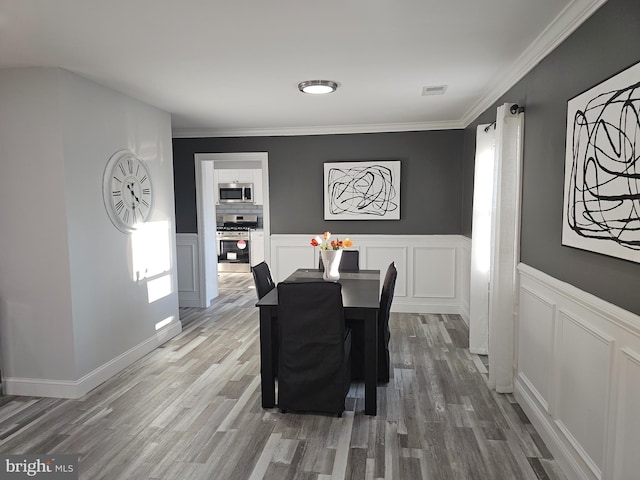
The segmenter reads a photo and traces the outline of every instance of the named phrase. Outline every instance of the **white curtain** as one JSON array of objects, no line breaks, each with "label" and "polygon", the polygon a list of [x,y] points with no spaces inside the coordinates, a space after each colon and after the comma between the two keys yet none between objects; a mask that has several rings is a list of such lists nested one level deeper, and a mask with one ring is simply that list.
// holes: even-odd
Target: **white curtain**
[{"label": "white curtain", "polygon": [[497,108],[494,180],[494,198],[491,216],[492,228],[489,303],[489,386],[501,393],[513,392],[514,352],[514,325],[517,314],[517,279],[516,270],[519,258],[520,210],[522,155],[522,139],[524,114],[517,111],[511,112],[512,104],[504,104]]},{"label": "white curtain", "polygon": [[476,136],[476,148],[474,182],[470,283],[469,349],[471,353],[486,355],[489,350],[489,322],[488,318],[489,306],[489,282],[491,250],[491,216],[493,201],[494,162],[495,133],[494,124],[478,125]]}]

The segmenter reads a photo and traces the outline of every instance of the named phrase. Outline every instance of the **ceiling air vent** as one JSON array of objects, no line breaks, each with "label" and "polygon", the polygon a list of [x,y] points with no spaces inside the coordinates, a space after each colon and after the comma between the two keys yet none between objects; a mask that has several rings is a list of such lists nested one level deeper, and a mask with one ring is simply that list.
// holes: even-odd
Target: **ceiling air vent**
[{"label": "ceiling air vent", "polygon": [[445,93],[447,86],[448,85],[440,85],[438,86],[424,86],[422,90],[422,96],[439,95],[441,95]]}]

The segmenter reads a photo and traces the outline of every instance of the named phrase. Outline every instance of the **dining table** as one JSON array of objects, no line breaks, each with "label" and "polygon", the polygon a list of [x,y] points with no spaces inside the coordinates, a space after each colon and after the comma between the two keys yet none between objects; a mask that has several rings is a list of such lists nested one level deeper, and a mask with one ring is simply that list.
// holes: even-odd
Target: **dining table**
[{"label": "dining table", "polygon": [[[377,415],[377,405],[378,327],[377,323],[380,298],[380,270],[359,270],[351,272],[340,272],[340,277],[338,281],[341,285],[345,322],[364,322],[364,357],[365,415]],[[273,288],[256,303],[260,313],[260,347],[262,408],[272,408],[276,407],[275,390],[275,375],[273,358],[274,354],[273,348],[277,348],[278,342],[274,342],[274,332],[277,332],[278,302],[277,288]],[[295,270],[284,282],[301,282],[322,280],[324,270],[302,268]]]}]

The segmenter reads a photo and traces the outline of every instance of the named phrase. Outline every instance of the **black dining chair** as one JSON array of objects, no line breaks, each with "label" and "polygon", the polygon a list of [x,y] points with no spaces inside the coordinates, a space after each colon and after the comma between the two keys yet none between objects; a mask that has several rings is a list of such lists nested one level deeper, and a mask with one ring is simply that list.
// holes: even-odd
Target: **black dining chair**
[{"label": "black dining chair", "polygon": [[260,299],[270,291],[276,287],[275,283],[272,279],[269,267],[267,263],[263,261],[256,265],[251,268],[257,293],[258,299]]},{"label": "black dining chair", "polygon": [[[271,275],[269,265],[263,261],[251,268],[258,299],[260,299],[276,287]],[[274,375],[277,375],[279,361],[278,354],[278,324],[277,317],[273,317],[271,322],[272,334],[272,351],[272,366]]]},{"label": "black dining chair", "polygon": [[388,267],[383,284],[378,315],[378,381],[384,383],[388,383],[390,378],[390,369],[391,367],[389,346],[390,336],[389,325],[390,311],[394,295],[395,287],[397,276],[397,270],[393,261]]},{"label": "black dining chair", "polygon": [[[359,250],[343,250],[339,267],[339,272],[350,272],[359,271]],[[320,256],[319,261],[319,269],[324,271],[324,264],[323,266],[322,256]]]},{"label": "black dining chair", "polygon": [[[387,269],[383,283],[377,320],[378,332],[378,346],[377,350],[378,364],[378,372],[377,381],[383,383],[388,383],[390,376],[390,362],[389,343],[390,339],[389,322],[390,310],[394,294],[397,272],[394,262],[392,262]],[[351,375],[353,380],[364,380],[364,346],[365,342],[364,333],[364,325],[361,319],[347,319],[346,323],[352,330],[352,373]]]},{"label": "black dining chair", "polygon": [[350,384],[351,331],[345,327],[341,288],[341,283],[318,281],[311,282],[283,282],[278,284],[278,310],[280,357],[278,376],[278,406],[284,412],[288,411],[326,413],[341,415],[345,408],[345,400]]}]

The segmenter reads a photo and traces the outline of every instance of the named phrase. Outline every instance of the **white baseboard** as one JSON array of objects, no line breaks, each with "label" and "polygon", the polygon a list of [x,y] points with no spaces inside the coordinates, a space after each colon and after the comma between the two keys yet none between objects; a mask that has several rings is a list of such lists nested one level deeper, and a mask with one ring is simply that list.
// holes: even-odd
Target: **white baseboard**
[{"label": "white baseboard", "polygon": [[581,474],[581,469],[573,456],[549,421],[548,417],[544,415],[522,383],[521,383],[517,377],[514,383],[514,396],[517,401],[537,431],[559,465],[568,480],[586,480],[589,478]]},{"label": "white baseboard", "polygon": [[182,323],[178,320],[160,330],[156,334],[106,363],[95,369],[79,379],[74,381],[10,377],[3,378],[5,394],[10,395],[78,399],[104,382],[170,339],[182,332]]}]

